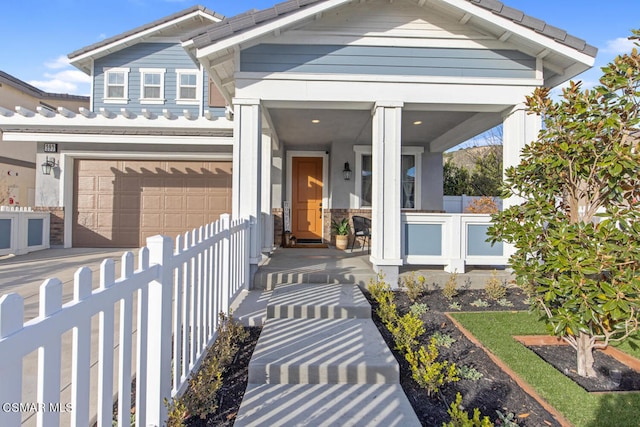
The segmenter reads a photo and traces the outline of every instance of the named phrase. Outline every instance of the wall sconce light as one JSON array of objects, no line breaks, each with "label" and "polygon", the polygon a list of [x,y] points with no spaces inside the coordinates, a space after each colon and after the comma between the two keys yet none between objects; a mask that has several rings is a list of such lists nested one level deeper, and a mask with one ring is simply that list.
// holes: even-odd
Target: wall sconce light
[{"label": "wall sconce light", "polygon": [[343,174],[344,180],[350,180],[352,171],[351,171],[350,167],[349,162],[345,162],[344,167]]},{"label": "wall sconce light", "polygon": [[42,169],[42,173],[45,175],[50,175],[53,168],[56,167],[56,163],[55,158],[49,159],[47,155],[45,162],[41,164]]}]

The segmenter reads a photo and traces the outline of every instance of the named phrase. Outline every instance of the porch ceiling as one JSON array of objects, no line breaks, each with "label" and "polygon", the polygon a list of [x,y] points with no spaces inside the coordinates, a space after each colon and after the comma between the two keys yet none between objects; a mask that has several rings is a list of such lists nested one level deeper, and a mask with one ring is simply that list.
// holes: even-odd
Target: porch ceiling
[{"label": "porch ceiling", "polygon": [[[329,149],[332,142],[352,142],[365,145],[370,144],[372,139],[372,115],[369,109],[354,110],[350,109],[302,108],[269,108],[268,113],[279,140],[289,148],[298,148]],[[418,143],[422,145],[434,141],[473,118],[479,113],[467,111],[423,111],[403,110],[402,115],[402,143]],[[465,141],[453,135],[445,145],[440,144],[431,151],[443,151]],[[472,136],[494,127],[490,119],[485,125],[476,126]],[[495,115],[496,119],[501,121],[501,113],[480,113]],[[314,124],[315,119],[320,122]]]}]

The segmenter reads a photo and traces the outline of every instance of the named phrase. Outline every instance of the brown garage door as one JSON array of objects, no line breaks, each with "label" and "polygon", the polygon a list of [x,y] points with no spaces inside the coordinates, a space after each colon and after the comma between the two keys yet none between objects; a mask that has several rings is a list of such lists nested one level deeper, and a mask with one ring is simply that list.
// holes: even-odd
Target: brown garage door
[{"label": "brown garage door", "polygon": [[74,182],[73,247],[139,247],[144,245],[147,237],[158,234],[163,234],[175,238],[178,234],[216,220],[223,213],[231,213],[231,162],[173,161],[95,160],[75,160]]}]

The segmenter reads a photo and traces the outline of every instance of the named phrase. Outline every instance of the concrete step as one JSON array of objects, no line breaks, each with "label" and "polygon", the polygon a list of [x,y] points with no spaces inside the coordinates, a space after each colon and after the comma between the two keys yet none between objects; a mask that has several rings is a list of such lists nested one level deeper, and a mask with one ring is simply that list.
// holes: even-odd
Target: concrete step
[{"label": "concrete step", "polygon": [[327,427],[331,426],[352,427],[387,427],[398,426],[407,427],[420,426],[420,423],[402,389],[399,384],[324,384],[320,385],[304,384],[297,385],[291,384],[249,384],[245,393],[243,401],[234,424],[235,427],[276,426],[285,427],[302,426]]},{"label": "concrete step", "polygon": [[344,251],[337,250],[333,248],[319,249],[278,248],[269,258],[260,265],[253,279],[253,289],[259,289],[274,290],[278,285],[300,283],[329,284],[347,284],[366,285],[375,275],[366,250]]},{"label": "concrete step", "polygon": [[267,319],[249,365],[249,383],[254,384],[348,384],[380,384],[399,383],[399,368],[397,362],[372,321],[368,319],[306,319]]},{"label": "concrete step", "polygon": [[327,319],[348,318],[371,318],[371,309],[370,305],[360,290],[356,285],[322,284],[291,284],[287,285],[280,285],[273,290],[267,306],[267,318],[323,318]]}]

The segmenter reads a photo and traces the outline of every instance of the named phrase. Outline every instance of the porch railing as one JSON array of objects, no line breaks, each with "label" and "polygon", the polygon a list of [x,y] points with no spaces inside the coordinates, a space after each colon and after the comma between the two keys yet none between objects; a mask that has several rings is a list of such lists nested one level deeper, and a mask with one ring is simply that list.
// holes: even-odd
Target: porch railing
[{"label": "porch railing", "polygon": [[437,214],[404,212],[402,216],[402,251],[404,264],[425,265],[444,265],[445,270],[449,272],[464,272],[466,265],[506,265],[508,258],[504,252],[503,244],[499,242],[492,246],[487,241],[487,230],[491,223],[491,215],[477,214]]},{"label": "porch railing", "polygon": [[[38,318],[23,323],[24,302],[21,296],[14,293],[0,297],[0,402],[16,405],[23,403],[23,358],[38,349],[37,378],[27,380],[37,382],[37,425],[58,425],[61,412],[69,412],[71,426],[89,425],[93,414],[97,414],[97,426],[112,426],[113,394],[121,396],[118,400],[118,426],[129,426],[131,410],[130,398],[132,379],[136,379],[135,426],[162,426],[167,417],[163,399],[181,394],[187,387],[189,374],[197,368],[208,346],[215,339],[219,312],[228,312],[230,302],[239,291],[249,285],[249,254],[250,228],[248,220],[230,222],[228,215],[222,215],[220,220],[178,237],[174,246],[172,238],[161,236],[148,237],[146,247],[141,248],[138,255],[138,268],[134,270],[134,256],[132,252],[123,253],[120,277],[116,279],[114,260],[106,259],[101,264],[99,287],[92,290],[92,271],[86,267],[78,268],[74,278],[73,300],[63,305],[62,283],[57,279],[48,279],[40,286],[40,309]],[[61,395],[61,371],[62,335],[72,330],[70,400],[63,401]],[[89,372],[92,368],[92,319],[98,321],[97,346],[97,407],[90,407],[91,396]],[[20,425],[22,408],[11,406],[0,411],[0,426]],[[114,343],[115,331],[119,341]]]},{"label": "porch railing", "polygon": [[0,206],[0,256],[10,254],[21,255],[29,252],[49,248],[49,241],[50,216],[49,212],[35,212],[26,207],[18,207]]}]

